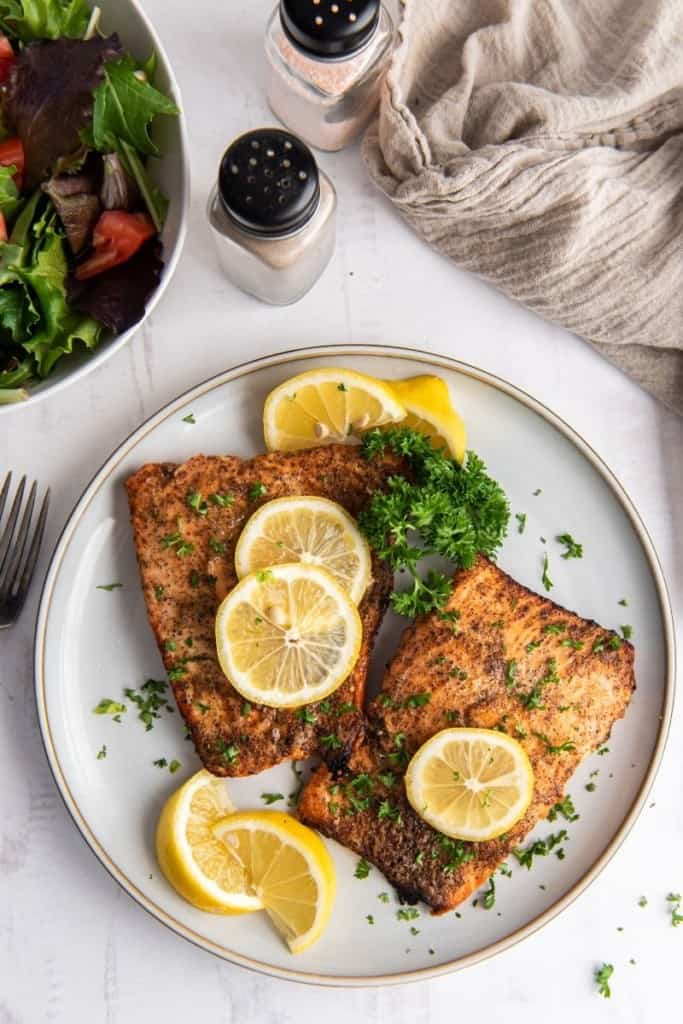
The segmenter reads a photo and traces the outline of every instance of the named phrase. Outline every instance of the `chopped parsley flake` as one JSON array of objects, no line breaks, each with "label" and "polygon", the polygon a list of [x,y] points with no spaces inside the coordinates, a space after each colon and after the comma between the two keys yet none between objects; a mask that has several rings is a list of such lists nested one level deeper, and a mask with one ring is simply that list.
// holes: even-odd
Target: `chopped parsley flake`
[{"label": "chopped parsley flake", "polygon": [[396,916],[398,920],[403,920],[410,921],[418,919],[420,917],[420,913],[418,909],[414,907],[401,907],[396,912]]},{"label": "chopped parsley flake", "polygon": [[540,839],[536,840],[526,848],[522,849],[513,849],[512,852],[520,865],[531,871],[534,856],[547,856],[555,847],[568,840],[569,836],[566,829],[561,829],[558,833],[549,835],[545,840]]},{"label": "chopped parsley flake", "polygon": [[96,589],[104,591],[111,592],[117,589],[122,589],[124,584],[116,582],[104,585],[97,585]]},{"label": "chopped parsley flake", "polygon": [[538,496],[542,493],[542,489],[540,487],[533,492],[533,496]]},{"label": "chopped parsley flake", "polygon": [[382,892],[378,893],[378,898],[381,902],[385,903],[389,903],[390,902],[390,898],[389,893],[385,892]]},{"label": "chopped parsley flake", "polygon": [[317,720],[317,716],[309,706],[303,706],[305,707],[298,708],[295,713],[298,719],[308,724],[314,724]]},{"label": "chopped parsley flake", "polygon": [[569,822],[573,822],[579,819],[580,815],[576,812],[571,795],[567,794],[562,801],[556,803],[551,809],[548,814],[548,820],[552,822],[556,820],[559,815]]},{"label": "chopped parsley flake", "polygon": [[428,704],[431,698],[431,693],[427,692],[423,692],[421,693],[413,694],[404,700],[403,705],[404,709],[413,709],[420,708]]},{"label": "chopped parsley flake", "polygon": [[167,759],[162,757],[162,758],[157,759],[152,763],[156,766],[163,769],[167,767],[168,763]]},{"label": "chopped parsley flake", "polygon": [[624,640],[628,641],[632,638],[633,634],[633,627],[628,624],[620,626],[622,634]]},{"label": "chopped parsley flake", "polygon": [[367,916],[366,914],[366,919],[369,925],[374,925],[374,917],[372,914],[368,914]]},{"label": "chopped parsley flake", "polygon": [[560,634],[566,632],[566,623],[561,622],[549,624],[543,627],[543,632],[547,634]]},{"label": "chopped parsley flake", "polygon": [[161,540],[163,549],[174,549],[177,557],[184,557],[194,552],[194,544],[184,540],[179,531],[174,533],[165,535]]},{"label": "chopped parsley flake", "polygon": [[256,501],[267,494],[267,487],[261,481],[257,481],[249,486],[247,494],[249,501]]},{"label": "chopped parsley flake", "polygon": [[241,706],[240,713],[242,717],[246,717],[250,714],[252,710],[252,706],[250,702],[245,700]]},{"label": "chopped parsley flake", "polygon": [[574,742],[570,740],[566,740],[559,744],[553,744],[545,733],[535,732],[532,734],[542,741],[545,745],[547,753],[554,755],[558,755],[567,752],[572,752],[576,750],[576,746]]},{"label": "chopped parsley flake", "polygon": [[225,493],[225,494],[216,492],[209,494],[208,499],[211,504],[220,507],[228,507],[234,504],[235,499],[234,495]]},{"label": "chopped parsley flake", "polygon": [[586,791],[590,792],[594,792],[597,788],[595,783],[593,782],[589,782],[584,787]]},{"label": "chopped parsley flake", "polygon": [[566,647],[570,648],[574,650],[580,650],[584,647],[584,643],[585,642],[570,638],[565,638],[560,642],[560,646]]},{"label": "chopped parsley flake", "polygon": [[215,749],[228,764],[234,764],[238,758],[240,753],[240,749],[235,743],[229,743],[222,739],[218,739],[215,744]]},{"label": "chopped parsley flake", "polygon": [[107,748],[104,743],[96,755],[98,761],[106,758],[107,754]]},{"label": "chopped parsley flake", "polygon": [[517,669],[517,662],[514,658],[506,662],[506,667],[505,671],[506,677],[506,683],[509,688],[513,687],[515,685],[515,681]]},{"label": "chopped parsley flake", "polygon": [[512,871],[510,867],[506,862],[500,865],[499,871],[502,876],[510,878],[512,877]]},{"label": "chopped parsley flake", "polygon": [[93,710],[93,714],[104,715],[113,715],[122,713],[127,711],[126,705],[115,701],[109,698],[103,698]]},{"label": "chopped parsley flake", "polygon": [[219,554],[224,554],[226,550],[226,546],[225,543],[220,541],[215,538],[211,537],[209,540],[209,546],[212,551]]},{"label": "chopped parsley flake", "polygon": [[208,514],[208,505],[199,492],[189,492],[186,497],[186,503],[198,516],[203,517]]},{"label": "chopped parsley flake", "polygon": [[648,904],[648,900],[645,896],[641,896],[638,900],[637,902],[639,907],[641,908],[645,908]]},{"label": "chopped parsley flake", "polygon": [[370,870],[370,865],[365,858],[361,857],[356,866],[354,873],[354,877],[358,879],[365,879],[369,876]]},{"label": "chopped parsley flake", "polygon": [[202,714],[206,714],[210,710],[210,706],[197,700],[198,701],[194,701],[194,706],[198,708]]},{"label": "chopped parsley flake", "polygon": [[162,585],[158,585],[154,587],[154,594],[155,600],[159,601],[162,600],[165,595],[165,589]]},{"label": "chopped parsley flake", "polygon": [[385,818],[399,825],[402,825],[402,817],[399,806],[393,805],[387,798],[379,804],[378,811],[378,817],[380,820]]},{"label": "chopped parsley flake", "polygon": [[548,568],[549,570],[549,561],[547,553],[543,557],[542,583],[546,591],[550,591],[554,585],[549,575]]},{"label": "chopped parsley flake", "polygon": [[170,712],[174,709],[168,704],[166,696],[167,686],[165,681],[149,679],[140,687],[140,692],[128,687],[124,691],[126,697],[138,707],[138,719],[145,725],[145,731],[150,731],[153,727],[153,720],[160,717],[159,712],[164,708]]},{"label": "chopped parsley flake", "polygon": [[258,582],[262,584],[268,582],[272,581],[274,578],[274,573],[269,569],[262,569],[257,571],[256,576]]},{"label": "chopped parsley flake", "polygon": [[682,899],[680,893],[670,892],[666,898],[667,902],[671,904],[671,923],[673,927],[677,927],[683,924],[683,914],[680,913]]},{"label": "chopped parsley flake", "polygon": [[541,646],[541,641],[531,641],[526,645],[525,649],[527,653],[531,653],[534,650]]},{"label": "chopped parsley flake", "polygon": [[341,392],[347,392],[348,390],[347,386],[342,382],[340,382],[337,386],[337,390]]},{"label": "chopped parsley flake", "polygon": [[564,533],[556,537],[557,542],[564,546],[566,550],[561,557],[565,560],[575,558],[579,559],[583,557],[583,549],[582,544],[576,542],[569,533]]},{"label": "chopped parsley flake", "polygon": [[611,998],[611,991],[609,981],[614,972],[614,968],[612,964],[603,963],[601,967],[595,970],[594,977],[597,984],[599,994],[605,998]]},{"label": "chopped parsley flake", "polygon": [[196,425],[196,420],[193,414],[191,412],[182,418],[182,422],[192,425]]},{"label": "chopped parsley flake", "polygon": [[488,910],[492,909],[495,904],[495,896],[496,892],[494,879],[492,875],[489,880],[488,888],[483,893],[482,905],[484,909]]},{"label": "chopped parsley flake", "polygon": [[518,533],[523,535],[525,527],[527,518],[526,513],[516,513],[515,517],[518,522]]},{"label": "chopped parsley flake", "polygon": [[174,759],[169,763],[169,771],[172,775],[179,770],[182,766],[178,760]]},{"label": "chopped parsley flake", "polygon": [[342,745],[341,741],[336,733],[333,732],[325,736],[320,737],[320,744],[327,749],[334,750],[341,748]]},{"label": "chopped parsley flake", "polygon": [[280,793],[270,792],[271,793],[265,792],[261,794],[261,798],[265,803],[267,805],[271,805],[279,801],[284,799],[284,795]]},{"label": "chopped parsley flake", "polygon": [[626,598],[623,598],[618,601],[619,606],[628,607],[628,602]]}]

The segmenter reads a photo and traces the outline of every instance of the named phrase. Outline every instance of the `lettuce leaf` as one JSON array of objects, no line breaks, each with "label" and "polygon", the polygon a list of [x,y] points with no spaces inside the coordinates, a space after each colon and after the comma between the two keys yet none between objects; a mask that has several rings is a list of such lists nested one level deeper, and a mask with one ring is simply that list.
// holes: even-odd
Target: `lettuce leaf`
[{"label": "lettuce leaf", "polygon": [[129,55],[105,64],[103,80],[96,88],[93,115],[92,136],[94,147],[101,151],[118,150],[120,142],[126,142],[143,155],[159,155],[159,150],[150,137],[149,128],[152,121],[159,114],[178,115],[178,108],[171,100],[138,75],[138,67]]},{"label": "lettuce leaf", "polygon": [[93,318],[71,308],[67,300],[66,283],[68,268],[64,238],[55,213],[50,203],[39,194],[31,199],[18,219],[9,243],[0,245],[0,321],[5,347],[10,340],[20,344],[21,348],[33,357],[35,371],[41,378],[48,374],[62,355],[72,352],[77,342],[91,349],[98,343],[102,328]]},{"label": "lettuce leaf", "polygon": [[13,176],[16,172],[16,167],[12,166],[0,166],[0,211],[5,219],[6,223],[10,223],[21,207],[23,202],[19,195],[17,187],[13,180]]},{"label": "lettuce leaf", "polygon": [[10,79],[6,103],[6,112],[23,144],[25,155],[24,181],[26,189],[32,189],[48,177],[59,161],[78,153],[82,150],[82,133],[91,126],[93,114],[93,94],[102,79],[104,63],[121,52],[120,42],[116,34],[103,39],[78,40],[64,39],[30,44],[24,47],[17,57]]},{"label": "lettuce leaf", "polygon": [[90,8],[86,0],[0,0],[0,25],[5,34],[26,43],[44,39],[57,39],[61,37],[82,38],[88,26],[91,14]]}]

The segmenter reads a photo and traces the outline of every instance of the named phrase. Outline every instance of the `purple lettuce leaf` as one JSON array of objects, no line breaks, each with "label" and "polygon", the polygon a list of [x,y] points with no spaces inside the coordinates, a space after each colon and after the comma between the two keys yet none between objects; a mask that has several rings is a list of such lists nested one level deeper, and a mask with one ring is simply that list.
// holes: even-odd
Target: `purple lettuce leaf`
[{"label": "purple lettuce leaf", "polygon": [[6,115],[23,143],[25,156],[24,187],[30,190],[50,176],[57,163],[82,151],[82,131],[91,129],[94,103],[93,92],[102,79],[104,63],[123,52],[118,37],[115,33],[111,37],[86,40],[68,39],[31,43],[21,50],[12,69],[5,106]]},{"label": "purple lettuce leaf", "polygon": [[144,315],[146,301],[158,285],[163,267],[161,243],[157,237],[147,241],[132,258],[116,267],[81,282],[70,273],[67,283],[67,295],[70,305],[79,312],[89,315],[115,333],[121,333],[140,320]]}]

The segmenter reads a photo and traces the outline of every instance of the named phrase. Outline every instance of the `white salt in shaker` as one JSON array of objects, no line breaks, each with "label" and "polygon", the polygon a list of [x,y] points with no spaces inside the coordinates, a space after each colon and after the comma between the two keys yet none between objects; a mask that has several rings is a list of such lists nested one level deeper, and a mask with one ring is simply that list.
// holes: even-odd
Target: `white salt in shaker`
[{"label": "white salt in shaker", "polygon": [[380,0],[281,0],[270,18],[266,34],[266,51],[268,59],[268,99],[272,110],[285,125],[309,143],[323,150],[339,150],[352,141],[368,123],[377,105],[381,83],[390,58],[394,36],[393,20]]},{"label": "white salt in shaker", "polygon": [[217,182],[210,194],[207,211],[221,265],[226,275],[240,288],[267,303],[285,305],[297,301],[314,285],[331,258],[335,239],[336,192],[329,178],[319,169],[309,148],[299,139],[283,130],[268,128],[247,132],[232,143],[221,160]]}]

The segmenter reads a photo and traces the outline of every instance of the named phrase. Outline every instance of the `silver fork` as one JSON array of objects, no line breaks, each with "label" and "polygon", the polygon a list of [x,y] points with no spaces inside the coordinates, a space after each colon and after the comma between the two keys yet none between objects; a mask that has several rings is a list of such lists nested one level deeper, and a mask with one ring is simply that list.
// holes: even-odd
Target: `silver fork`
[{"label": "silver fork", "polygon": [[[0,630],[12,626],[16,621],[23,607],[35,569],[41,545],[48,511],[50,491],[46,490],[34,528],[31,533],[31,522],[37,494],[37,482],[33,482],[19,523],[26,485],[26,475],[21,479],[10,508],[9,515],[0,536]],[[10,471],[5,478],[0,494],[0,528],[12,481],[12,475]]]}]

